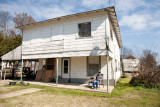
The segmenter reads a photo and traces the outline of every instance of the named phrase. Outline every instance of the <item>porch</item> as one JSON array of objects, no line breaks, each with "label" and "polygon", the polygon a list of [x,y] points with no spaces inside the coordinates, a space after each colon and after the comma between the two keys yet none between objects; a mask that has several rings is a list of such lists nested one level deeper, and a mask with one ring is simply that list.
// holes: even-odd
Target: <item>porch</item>
[{"label": "porch", "polygon": [[[113,91],[114,87],[115,86],[109,86],[109,91],[107,92],[107,87],[108,86],[104,85],[104,89],[102,85],[100,88],[96,89],[91,89],[89,85],[87,84],[83,84],[69,83],[59,83],[57,86],[56,83],[50,82],[35,81],[25,81],[23,82],[28,83],[33,85],[37,85],[50,87],[57,88],[67,89],[76,90],[80,90],[92,92],[97,92],[106,93],[111,93]],[[8,82],[15,82],[19,83],[21,81],[17,80],[0,80],[0,85],[5,85],[10,83]]]}]

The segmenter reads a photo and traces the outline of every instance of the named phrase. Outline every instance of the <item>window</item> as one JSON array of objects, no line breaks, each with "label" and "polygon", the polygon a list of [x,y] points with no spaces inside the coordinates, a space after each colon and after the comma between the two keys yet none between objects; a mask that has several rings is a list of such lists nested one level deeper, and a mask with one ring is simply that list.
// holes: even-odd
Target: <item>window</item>
[{"label": "window", "polygon": [[53,70],[54,68],[54,58],[48,58],[47,61],[47,70]]},{"label": "window", "polygon": [[78,24],[79,32],[78,33],[80,37],[90,37],[91,35],[91,22],[87,22],[85,23],[80,23]]},{"label": "window", "polygon": [[64,60],[64,74],[68,74],[68,60]]},{"label": "window", "polygon": [[100,60],[98,59],[101,59],[97,56],[91,56],[87,57],[88,59],[87,63],[88,62],[87,64],[88,68],[87,72],[87,76],[93,76],[97,74],[99,72],[100,68]]}]

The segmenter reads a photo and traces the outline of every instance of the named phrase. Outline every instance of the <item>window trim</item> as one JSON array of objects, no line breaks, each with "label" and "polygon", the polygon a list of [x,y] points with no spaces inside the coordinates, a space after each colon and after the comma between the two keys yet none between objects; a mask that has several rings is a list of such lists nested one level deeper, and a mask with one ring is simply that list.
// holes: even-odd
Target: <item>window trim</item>
[{"label": "window trim", "polygon": [[[92,21],[87,21],[83,22],[78,22],[77,25],[77,35],[76,39],[82,39],[89,38],[93,38],[92,33]],[[79,34],[79,24],[83,24],[81,23],[91,23],[91,36],[89,36],[81,37]]]},{"label": "window trim", "polygon": [[[87,68],[86,71],[86,77],[94,77],[96,75],[90,76],[88,76],[89,66],[89,57],[93,57],[92,56],[88,56],[87,55],[86,60],[87,64],[86,62],[87,67],[85,68]],[[95,56],[100,58],[99,59],[98,62],[99,60],[98,68],[98,72],[96,73],[101,72],[101,56]]]}]

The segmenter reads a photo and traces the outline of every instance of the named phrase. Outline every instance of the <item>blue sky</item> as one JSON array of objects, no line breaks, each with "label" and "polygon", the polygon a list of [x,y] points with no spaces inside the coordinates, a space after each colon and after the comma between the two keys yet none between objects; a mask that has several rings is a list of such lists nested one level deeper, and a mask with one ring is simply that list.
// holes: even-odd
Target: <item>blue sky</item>
[{"label": "blue sky", "polygon": [[[137,53],[144,49],[151,49],[156,52],[160,53],[160,0],[115,0],[115,6],[119,24],[120,26],[120,30],[122,38],[123,46],[131,49],[136,53]],[[33,17],[36,21],[40,21],[60,16],[76,13],[102,8],[109,7],[109,0],[0,0],[0,10],[2,10],[9,11],[13,16],[15,12],[19,13],[22,12],[26,12]],[[110,0],[110,6],[114,6],[114,0]]]}]

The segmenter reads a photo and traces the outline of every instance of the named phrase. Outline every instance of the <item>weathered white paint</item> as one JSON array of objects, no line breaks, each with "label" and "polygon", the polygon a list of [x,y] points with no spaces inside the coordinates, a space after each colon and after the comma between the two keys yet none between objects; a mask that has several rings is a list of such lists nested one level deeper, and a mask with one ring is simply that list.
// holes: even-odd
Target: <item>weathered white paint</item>
[{"label": "weathered white paint", "polygon": [[39,59],[39,63],[38,70],[42,70],[44,64],[45,66],[46,64],[46,59]]},{"label": "weathered white paint", "polygon": [[123,59],[123,70],[124,72],[129,71],[130,72],[134,71],[138,71],[139,63],[139,59]]},{"label": "weathered white paint", "polygon": [[14,64],[12,62],[11,64],[8,62],[4,62],[3,60],[2,65],[3,70],[4,69],[9,68]]},{"label": "weathered white paint", "polygon": [[[23,29],[23,37],[22,54],[22,58],[25,59],[47,58],[60,57],[66,57],[85,56],[94,56],[105,55],[107,54],[106,49],[106,43],[105,38],[106,34],[109,38],[109,29],[107,26],[107,35],[105,29],[109,22],[108,16],[107,12],[100,12],[98,13],[93,13],[88,15],[84,15],[70,18],[43,24],[37,25],[27,28]],[[92,36],[88,38],[80,38],[78,35],[78,23],[82,23],[83,22],[91,22],[91,34]]]},{"label": "weathered white paint", "polygon": [[2,60],[21,60],[21,54],[22,50],[21,52],[21,46],[18,47],[11,51],[2,56]]},{"label": "weathered white paint", "polygon": [[[101,56],[101,72],[104,76],[104,79],[107,79],[107,57],[105,56]],[[113,77],[114,76],[110,74],[113,72],[111,68],[111,59],[109,59],[108,65],[109,77],[108,75],[109,79],[112,79]]]},{"label": "weathered white paint", "polygon": [[[26,59],[55,58],[59,57],[58,68],[59,66],[59,75],[63,76],[62,75],[62,64],[63,58],[70,58],[70,78],[85,78],[90,79],[87,75],[87,56],[101,56],[101,71],[104,75],[104,79],[107,79],[107,62],[106,57],[107,53],[109,56],[109,79],[112,79],[116,81],[120,78],[121,74],[120,61],[120,47],[117,40],[118,40],[115,32],[112,28],[113,40],[111,39],[110,34],[110,26],[114,27],[113,26],[112,23],[109,18],[108,15],[107,11],[100,11],[102,12],[97,12],[93,13],[80,15],[53,21],[34,25],[29,27],[25,27],[23,30],[22,54],[22,59]],[[91,22],[91,37],[85,38],[80,38],[78,35],[78,23],[82,23],[84,22]],[[108,53],[106,48],[106,43],[105,38],[108,37],[109,39],[109,47],[110,51]]]},{"label": "weathered white paint", "polygon": [[[115,31],[112,29],[113,39],[114,40],[110,39],[110,42],[111,48],[110,48],[112,53],[113,53],[112,66],[113,68],[112,67],[114,74],[114,78],[116,81],[121,77],[122,71],[121,73],[120,59],[120,46],[118,44],[117,37]],[[110,27],[111,25],[113,29],[113,26],[111,22]]]},{"label": "weathered white paint", "polygon": [[88,77],[87,76],[87,57],[71,57],[71,73],[70,71],[71,75],[70,73],[71,77],[72,78],[90,78]]}]

